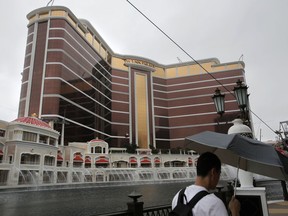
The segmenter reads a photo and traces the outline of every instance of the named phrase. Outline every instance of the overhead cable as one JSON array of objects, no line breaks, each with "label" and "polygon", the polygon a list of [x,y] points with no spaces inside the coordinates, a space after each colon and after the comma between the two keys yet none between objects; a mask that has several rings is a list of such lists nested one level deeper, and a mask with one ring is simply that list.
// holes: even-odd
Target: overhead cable
[{"label": "overhead cable", "polygon": [[[173,39],[165,32],[158,26],[149,18],[139,9],[132,3],[128,0],[125,0],[136,10],[146,19],[163,34],[175,45],[182,51],[199,66],[208,74],[220,85],[229,93],[235,98],[236,98],[234,94],[225,86],[212,74],[207,70],[195,59],[183,48]],[[254,112],[248,106],[249,111],[273,132],[278,135],[275,130],[274,130],[263,120]]]}]

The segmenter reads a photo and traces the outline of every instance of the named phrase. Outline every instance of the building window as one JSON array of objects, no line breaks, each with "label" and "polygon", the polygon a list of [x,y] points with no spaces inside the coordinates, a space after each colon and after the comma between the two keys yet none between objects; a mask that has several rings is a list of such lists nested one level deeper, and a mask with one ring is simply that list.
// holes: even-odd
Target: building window
[{"label": "building window", "polygon": [[48,136],[40,135],[39,138],[39,143],[42,143],[47,144],[48,142]]},{"label": "building window", "polygon": [[54,166],[54,164],[55,158],[50,156],[45,156],[44,161],[44,165],[49,166]]},{"label": "building window", "polygon": [[57,167],[62,167],[63,161],[57,161]]},{"label": "building window", "polygon": [[9,156],[9,164],[12,164],[13,160],[13,156]]},{"label": "building window", "polygon": [[21,156],[21,164],[28,164],[37,165],[35,164],[39,165],[40,163],[40,155],[32,154],[34,155],[27,153],[23,153]]},{"label": "building window", "polygon": [[1,130],[0,128],[0,137],[4,137],[5,135],[5,130]]},{"label": "building window", "polygon": [[22,131],[18,130],[13,130],[15,131],[9,132],[9,140],[17,140],[21,139],[22,135]]},{"label": "building window", "polygon": [[56,144],[56,139],[51,137],[50,137],[49,141],[49,145],[55,146]]},{"label": "building window", "polygon": [[95,148],[95,153],[102,153],[102,148],[98,146],[96,147]]},{"label": "building window", "polygon": [[23,131],[23,136],[22,140],[24,141],[28,141],[37,142],[37,135],[38,134],[34,133]]},{"label": "building window", "polygon": [[94,147],[91,147],[91,153],[93,153]]}]

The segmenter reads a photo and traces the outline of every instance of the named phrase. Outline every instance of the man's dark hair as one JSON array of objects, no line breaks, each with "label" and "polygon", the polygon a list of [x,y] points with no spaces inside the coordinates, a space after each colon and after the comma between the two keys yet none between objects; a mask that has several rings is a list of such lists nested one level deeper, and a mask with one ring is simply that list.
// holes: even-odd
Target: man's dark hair
[{"label": "man's dark hair", "polygon": [[221,162],[219,158],[214,154],[210,152],[206,152],[206,153],[201,154],[197,161],[197,176],[201,176],[204,177],[208,175],[209,171],[213,168],[220,172],[221,170]]}]

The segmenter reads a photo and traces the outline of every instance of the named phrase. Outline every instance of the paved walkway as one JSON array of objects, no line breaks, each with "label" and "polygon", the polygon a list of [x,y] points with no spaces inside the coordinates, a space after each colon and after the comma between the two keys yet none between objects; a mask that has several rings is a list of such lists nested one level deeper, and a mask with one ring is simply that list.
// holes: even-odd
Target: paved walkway
[{"label": "paved walkway", "polygon": [[268,209],[270,216],[288,216],[288,201],[278,201],[280,202],[275,202],[268,204]]}]

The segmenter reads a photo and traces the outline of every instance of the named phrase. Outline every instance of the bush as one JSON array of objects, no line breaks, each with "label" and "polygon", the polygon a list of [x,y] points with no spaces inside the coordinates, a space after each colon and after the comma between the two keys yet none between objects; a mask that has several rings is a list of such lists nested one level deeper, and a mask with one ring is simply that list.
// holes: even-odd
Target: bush
[{"label": "bush", "polygon": [[149,145],[149,146],[151,150],[152,154],[158,154],[159,153],[159,149],[156,149],[153,145]]},{"label": "bush", "polygon": [[137,145],[133,143],[131,144],[127,143],[127,145],[126,143],[124,147],[127,149],[127,153],[134,154],[136,153],[136,149],[139,147]]}]

